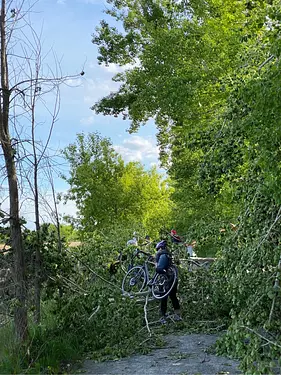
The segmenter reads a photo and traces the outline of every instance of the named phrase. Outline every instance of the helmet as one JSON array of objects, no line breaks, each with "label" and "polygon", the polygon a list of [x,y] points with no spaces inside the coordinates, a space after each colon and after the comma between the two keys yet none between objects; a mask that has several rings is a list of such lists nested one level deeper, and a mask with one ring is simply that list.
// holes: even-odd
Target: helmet
[{"label": "helmet", "polygon": [[174,230],[171,230],[170,234],[171,232],[171,235],[177,235],[177,234],[176,230],[172,229]]},{"label": "helmet", "polygon": [[133,245],[136,246],[138,245],[137,240],[134,236],[133,239],[127,241],[127,246]]},{"label": "helmet", "polygon": [[165,240],[160,241],[158,244],[157,242],[156,248],[157,250],[161,249],[165,249],[167,246],[167,241]]}]

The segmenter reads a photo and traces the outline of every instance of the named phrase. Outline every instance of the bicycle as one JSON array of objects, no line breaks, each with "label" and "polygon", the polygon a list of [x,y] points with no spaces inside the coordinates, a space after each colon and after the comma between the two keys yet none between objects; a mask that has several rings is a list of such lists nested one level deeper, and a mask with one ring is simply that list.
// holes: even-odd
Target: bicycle
[{"label": "bicycle", "polygon": [[190,256],[187,260],[188,266],[188,270],[191,271],[198,269],[203,269],[207,270],[209,269],[212,262],[213,261],[207,260],[206,260],[202,262],[201,263],[200,258],[198,258],[192,259]]},{"label": "bicycle", "polygon": [[166,297],[170,292],[174,286],[177,278],[177,270],[175,266],[171,265],[167,270],[166,274],[160,274],[154,271],[152,278],[150,278],[149,273],[148,265],[151,264],[154,259],[154,257],[150,254],[138,249],[133,256],[139,258],[140,253],[146,257],[143,265],[141,267],[140,265],[134,266],[128,271],[123,279],[122,284],[122,293],[131,297],[138,295],[142,295],[147,294],[151,291],[152,295],[155,299],[161,299]]},{"label": "bicycle", "polygon": [[[133,262],[134,254],[131,254],[130,249],[131,248],[132,249],[138,244],[139,238],[139,237],[136,238],[136,245],[132,244],[127,244],[126,248],[123,249],[118,251],[118,255],[116,260],[111,262],[109,266],[109,271],[112,275],[113,274],[117,273],[117,270],[120,269],[122,273],[126,274],[130,269],[133,265]],[[147,241],[138,246],[144,247],[146,250],[152,243],[149,241]],[[134,236],[136,235],[136,232],[133,232]]]}]

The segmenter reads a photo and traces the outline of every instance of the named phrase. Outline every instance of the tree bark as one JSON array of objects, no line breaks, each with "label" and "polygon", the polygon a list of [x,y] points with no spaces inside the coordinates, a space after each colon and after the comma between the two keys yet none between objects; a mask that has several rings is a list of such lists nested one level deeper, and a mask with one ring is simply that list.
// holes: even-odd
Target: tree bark
[{"label": "tree bark", "polygon": [[[31,105],[32,137],[32,143],[34,162],[34,174],[33,178],[34,188],[34,206],[35,220],[36,236],[35,259],[35,269],[34,292],[34,296],[35,310],[34,317],[35,323],[39,324],[41,319],[41,243],[40,222],[39,207],[38,178],[38,174],[39,162],[37,156],[36,146],[35,141],[35,110],[36,94],[36,90],[34,92]],[[36,71],[36,78],[38,78],[38,71]]]},{"label": "tree bark", "polygon": [[10,92],[9,87],[7,59],[6,42],[6,0],[1,0],[1,18],[0,22],[1,40],[1,92],[0,115],[0,140],[4,155],[9,189],[10,211],[10,224],[11,242],[14,259],[13,270],[13,277],[14,281],[16,304],[15,302],[14,319],[16,336],[21,342],[27,338],[28,330],[26,300],[25,264],[24,255],[24,251],[19,211],[19,197],[17,176],[14,155],[14,151],[9,131]]}]

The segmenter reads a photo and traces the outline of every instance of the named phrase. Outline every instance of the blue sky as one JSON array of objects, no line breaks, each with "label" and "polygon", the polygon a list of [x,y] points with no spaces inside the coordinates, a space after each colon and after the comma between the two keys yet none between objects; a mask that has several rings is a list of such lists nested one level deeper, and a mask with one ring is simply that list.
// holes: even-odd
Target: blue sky
[{"label": "blue sky", "polygon": [[[129,122],[118,118],[96,115],[90,108],[97,100],[118,88],[117,84],[110,79],[121,69],[115,65],[107,67],[97,65],[97,47],[91,42],[93,33],[100,20],[106,17],[103,11],[107,5],[105,1],[99,0],[39,0],[33,7],[31,15],[32,27],[39,33],[42,28],[42,39],[43,50],[45,54],[51,49],[56,53],[63,75],[72,75],[80,73],[83,68],[85,75],[75,81],[68,81],[68,86],[61,86],[60,112],[55,126],[50,144],[50,148],[58,150],[75,141],[76,134],[80,132],[86,132],[98,131],[104,136],[110,137],[116,150],[128,161],[136,160],[142,162],[147,168],[158,162],[158,149],[156,145],[155,127],[152,121],[142,127],[137,134],[131,135],[126,131],[129,127]],[[37,138],[45,141],[49,129],[45,111],[39,108],[37,114],[41,124],[37,129]],[[68,185],[62,180],[56,177],[55,186],[57,191],[66,191]],[[62,213],[73,213],[74,205],[70,203],[61,209]],[[44,61],[52,67],[53,61],[53,56],[51,52]],[[46,102],[51,101],[49,96]]]},{"label": "blue sky", "polygon": [[158,155],[155,136],[155,128],[152,122],[141,128],[138,134],[130,135],[126,130],[129,126],[129,122],[118,118],[96,115],[90,108],[98,99],[117,89],[118,85],[110,79],[120,69],[114,65],[107,67],[97,65],[97,48],[91,41],[94,31],[100,20],[106,16],[103,11],[107,5],[103,0],[41,0],[35,5],[39,12],[36,16],[39,28],[43,23],[43,38],[46,50],[51,47],[62,60],[61,65],[63,73],[71,75],[78,73],[84,68],[86,74],[77,82],[73,82],[73,86],[79,87],[61,87],[61,108],[59,118],[54,130],[52,143],[56,145],[58,141],[61,147],[73,142],[77,133],[82,131],[86,132],[97,131],[103,135],[111,138],[118,152],[122,154],[126,160],[139,160],[148,166],[152,163],[157,162]]},{"label": "blue sky", "polygon": [[[155,129],[153,123],[141,128],[137,135],[130,136],[126,131],[129,126],[128,122],[118,118],[95,115],[90,108],[98,99],[117,89],[118,85],[111,80],[112,76],[118,72],[118,66],[112,65],[108,68],[97,65],[97,48],[91,41],[94,31],[100,20],[106,16],[103,11],[107,5],[103,0],[40,0],[35,7],[37,12],[35,25],[39,28],[43,23],[43,37],[45,50],[51,47],[62,60],[61,65],[63,73],[71,75],[78,73],[84,68],[85,76],[72,85],[81,84],[77,87],[61,87],[61,102],[60,119],[55,128],[53,140],[60,139],[62,146],[74,140],[77,132],[99,131],[102,135],[110,137],[115,145],[119,145],[125,156],[128,156],[123,148],[128,148],[135,143],[138,153],[142,137],[144,137],[144,147],[146,152],[149,141],[155,146]],[[138,161],[141,155],[137,153]],[[150,163],[149,159],[143,161]],[[132,154],[128,151],[131,159]]]}]

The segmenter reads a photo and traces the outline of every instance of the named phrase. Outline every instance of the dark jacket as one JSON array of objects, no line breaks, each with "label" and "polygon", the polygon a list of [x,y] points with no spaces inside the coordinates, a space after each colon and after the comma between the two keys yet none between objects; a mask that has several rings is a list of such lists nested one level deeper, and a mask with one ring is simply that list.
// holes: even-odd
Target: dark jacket
[{"label": "dark jacket", "polygon": [[155,259],[157,264],[156,267],[156,272],[161,274],[166,273],[167,270],[172,263],[172,259],[171,255],[168,250],[164,249],[160,249],[156,254]]}]

